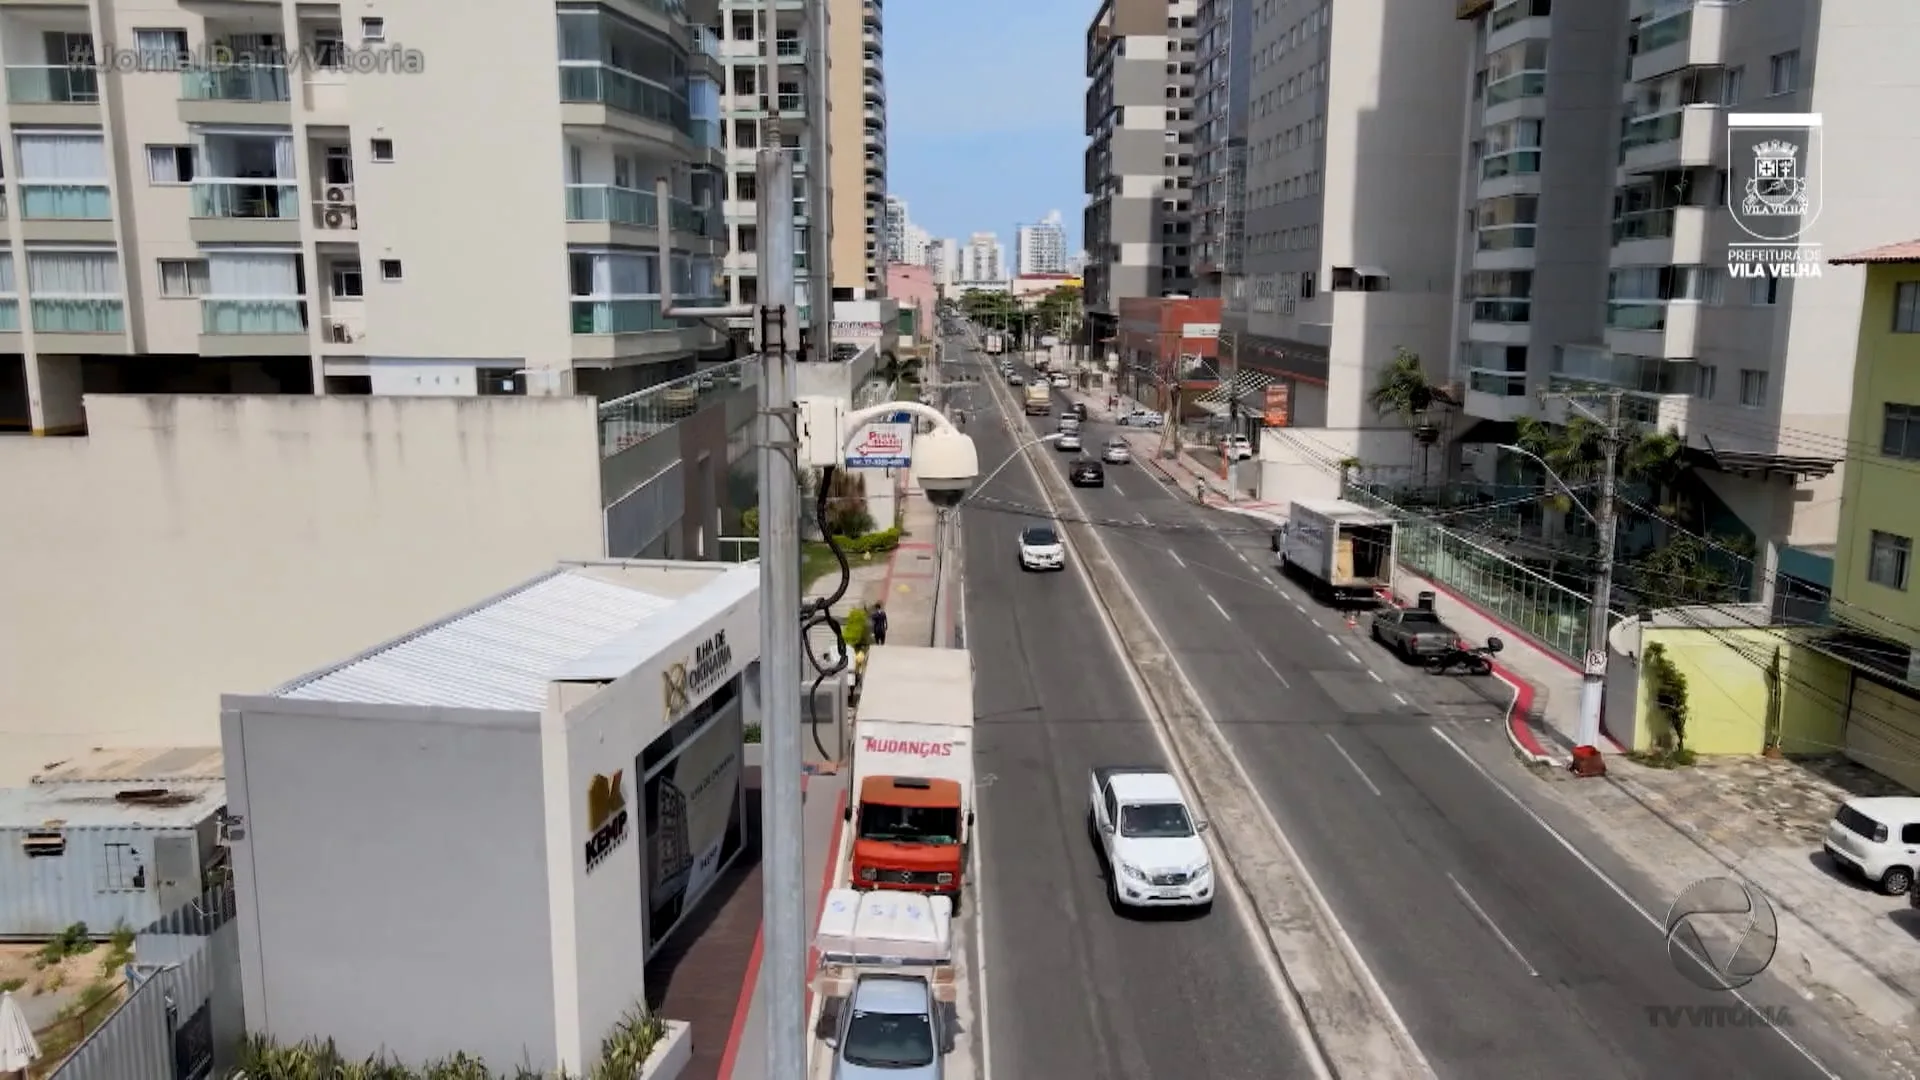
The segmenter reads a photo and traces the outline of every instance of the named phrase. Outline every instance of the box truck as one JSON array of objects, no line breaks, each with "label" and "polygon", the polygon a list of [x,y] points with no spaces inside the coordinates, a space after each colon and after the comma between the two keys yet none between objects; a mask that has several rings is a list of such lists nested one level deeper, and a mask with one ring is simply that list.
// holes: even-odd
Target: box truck
[{"label": "box truck", "polygon": [[1397,552],[1395,522],[1388,516],[1343,500],[1299,500],[1293,500],[1288,523],[1276,531],[1272,545],[1276,566],[1284,572],[1304,577],[1319,598],[1338,602],[1377,602],[1383,590],[1390,591]]},{"label": "box truck", "polygon": [[970,654],[966,650],[888,645],[871,648],[862,677],[854,731],[852,788],[846,819],[852,825],[850,880],[854,888],[906,890],[948,896],[958,903],[974,817],[973,694]]},{"label": "box truck", "polygon": [[1049,415],[1052,410],[1052,393],[1050,385],[1042,378],[1036,377],[1035,381],[1026,387],[1024,394],[1024,411],[1026,415]]}]

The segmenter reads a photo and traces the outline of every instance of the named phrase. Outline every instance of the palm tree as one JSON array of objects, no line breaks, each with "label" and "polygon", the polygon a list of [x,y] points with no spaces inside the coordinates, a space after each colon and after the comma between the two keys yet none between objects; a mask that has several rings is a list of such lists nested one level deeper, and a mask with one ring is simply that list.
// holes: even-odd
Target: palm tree
[{"label": "palm tree", "polygon": [[1411,350],[1397,346],[1392,362],[1381,373],[1379,380],[1367,399],[1379,416],[1397,415],[1408,428],[1415,444],[1420,447],[1422,456],[1422,482],[1426,480],[1429,452],[1439,435],[1439,428],[1430,421],[1429,412],[1440,397],[1428,379],[1420,356]]}]

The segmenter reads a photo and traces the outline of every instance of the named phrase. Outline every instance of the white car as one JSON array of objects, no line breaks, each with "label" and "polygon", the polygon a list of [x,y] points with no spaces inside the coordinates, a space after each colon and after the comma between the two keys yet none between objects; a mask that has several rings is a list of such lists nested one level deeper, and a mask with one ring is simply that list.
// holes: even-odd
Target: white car
[{"label": "white car", "polygon": [[1253,458],[1253,451],[1249,438],[1243,435],[1233,435],[1225,438],[1221,444],[1226,458],[1230,461],[1244,461]]},{"label": "white car", "polygon": [[1146,410],[1136,410],[1118,418],[1117,423],[1122,426],[1159,427],[1164,423],[1163,417],[1159,413]]},{"label": "white car", "polygon": [[1065,389],[1070,388],[1070,379],[1064,374],[1056,373],[1051,378],[1051,383],[1054,388]]},{"label": "white car", "polygon": [[1842,869],[1861,877],[1888,895],[1899,895],[1913,889],[1915,864],[1920,862],[1920,796],[1879,796],[1851,798],[1841,805],[1828,826],[1823,846],[1830,857]]},{"label": "white car", "polygon": [[1020,375],[1016,373],[1009,373],[1006,378],[1007,384],[1011,386],[1019,386],[1024,385],[1024,378]]},{"label": "white car", "polygon": [[1019,563],[1022,569],[1031,571],[1064,569],[1065,555],[1064,545],[1055,529],[1048,525],[1035,525],[1023,529],[1018,538]]},{"label": "white car", "polygon": [[1108,441],[1104,448],[1102,457],[1104,462],[1111,464],[1126,464],[1131,462],[1131,453],[1128,445],[1124,439],[1115,438]]},{"label": "white car", "polygon": [[1063,431],[1055,440],[1056,449],[1065,452],[1077,452],[1082,450],[1082,441],[1080,435],[1075,431]]},{"label": "white car", "polygon": [[1157,907],[1182,907],[1208,911],[1215,897],[1216,885],[1209,852],[1201,836],[1207,823],[1196,820],[1178,783],[1161,767],[1096,767],[1090,774],[1089,830],[1105,862],[1111,903],[1117,911]]},{"label": "white car", "polygon": [[1081,420],[1075,415],[1068,413],[1061,416],[1059,420],[1059,431],[1063,433],[1079,433]]}]

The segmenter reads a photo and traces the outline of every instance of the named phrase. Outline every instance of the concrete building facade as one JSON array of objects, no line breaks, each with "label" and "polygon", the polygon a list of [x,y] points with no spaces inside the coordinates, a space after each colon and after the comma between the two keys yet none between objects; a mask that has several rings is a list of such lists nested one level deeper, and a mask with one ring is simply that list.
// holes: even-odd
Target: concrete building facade
[{"label": "concrete building facade", "polygon": [[1015,234],[1015,260],[1014,273],[1019,275],[1066,273],[1066,235],[1062,217],[1058,211],[1052,211],[1039,222],[1017,227]]},{"label": "concrete building facade", "polygon": [[1247,109],[1253,0],[1201,0],[1196,36],[1193,145],[1194,165],[1192,223],[1193,274],[1195,295],[1223,297],[1225,276],[1241,274],[1244,249]]},{"label": "concrete building facade", "polygon": [[1083,215],[1083,238],[1089,261],[1085,271],[1088,324],[1097,341],[1114,335],[1120,298],[1180,294],[1192,291],[1191,217],[1197,0],[1103,0],[1086,33],[1085,186],[1088,202]]},{"label": "concrete building facade", "polygon": [[885,284],[885,248],[887,116],[884,74],[884,29],[882,0],[829,0],[829,79],[832,198],[832,280],[835,300],[870,299],[879,296]]}]

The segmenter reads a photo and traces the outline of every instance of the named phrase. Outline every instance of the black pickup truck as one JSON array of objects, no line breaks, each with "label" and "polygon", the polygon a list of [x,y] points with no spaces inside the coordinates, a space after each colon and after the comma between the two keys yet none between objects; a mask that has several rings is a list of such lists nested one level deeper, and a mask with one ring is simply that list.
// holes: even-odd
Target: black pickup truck
[{"label": "black pickup truck", "polygon": [[1411,662],[1425,661],[1443,655],[1465,644],[1462,638],[1442,621],[1436,612],[1427,608],[1411,607],[1386,609],[1378,612],[1372,618],[1370,633],[1373,640],[1393,650],[1404,660]]}]

